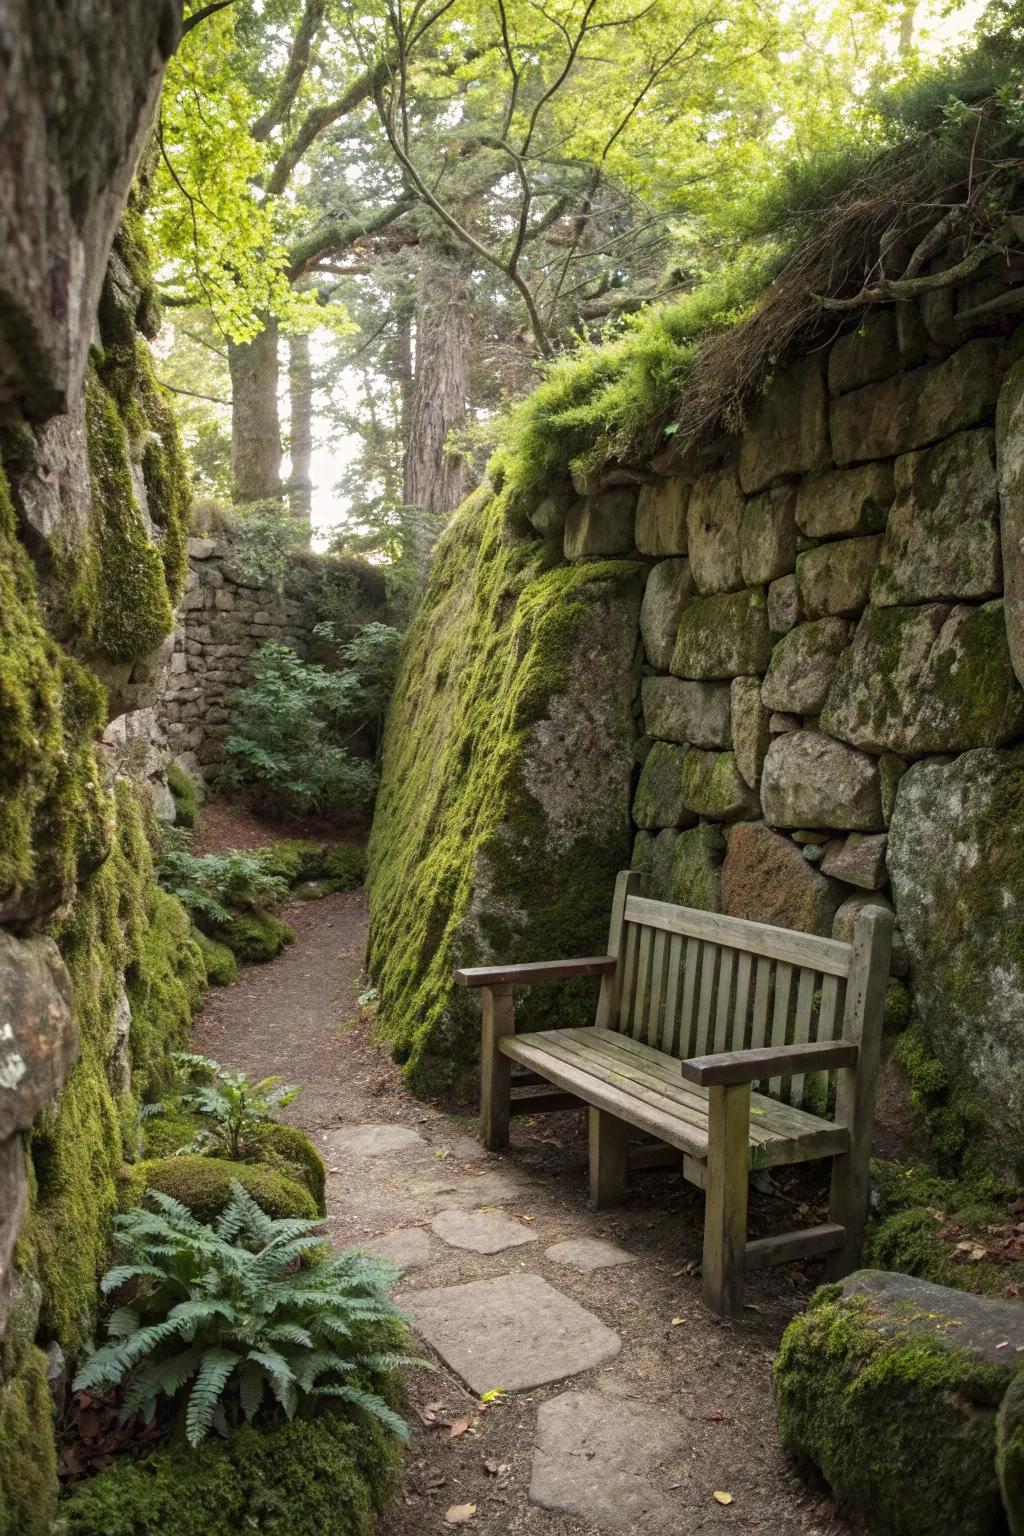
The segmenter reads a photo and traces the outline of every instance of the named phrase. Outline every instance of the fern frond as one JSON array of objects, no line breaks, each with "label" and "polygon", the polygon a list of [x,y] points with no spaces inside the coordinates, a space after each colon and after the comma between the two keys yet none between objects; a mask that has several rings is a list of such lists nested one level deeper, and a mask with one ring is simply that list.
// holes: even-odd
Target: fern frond
[{"label": "fern frond", "polygon": [[223,1387],[242,1357],[232,1352],[215,1348],[206,1350],[203,1354],[201,1364],[190,1394],[185,1418],[186,1436],[190,1444],[194,1447],[201,1443],[210,1429]]},{"label": "fern frond", "polygon": [[409,1430],[404,1420],[379,1396],[349,1384],[340,1385],[326,1384],[315,1389],[316,1395],[334,1397],[348,1402],[365,1410],[404,1441],[409,1441]]}]

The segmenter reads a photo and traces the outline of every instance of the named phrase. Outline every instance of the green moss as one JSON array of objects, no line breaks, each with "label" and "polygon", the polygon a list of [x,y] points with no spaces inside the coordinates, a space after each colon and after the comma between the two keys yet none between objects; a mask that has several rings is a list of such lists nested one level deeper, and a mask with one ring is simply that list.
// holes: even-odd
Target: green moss
[{"label": "green moss", "polygon": [[247,1161],[258,1160],[306,1187],[314,1199],[319,1216],[325,1216],[326,1169],[323,1160],[309,1137],[300,1128],[287,1124],[275,1122],[263,1125],[253,1137],[254,1146]]},{"label": "green moss", "polygon": [[143,1139],[143,1151],[145,1159],[154,1159],[167,1157],[193,1142],[201,1127],[200,1118],[181,1109],[173,1098],[161,1102],[163,1113],[143,1116],[141,1123]]},{"label": "green moss", "polygon": [[284,879],[292,886],[310,882],[323,882],[333,890],[346,890],[359,886],[365,877],[366,857],[363,849],[352,843],[322,844],[307,840],[285,840],[259,851],[260,861],[269,872]]},{"label": "green moss", "polygon": [[895,1035],[903,1032],[911,1022],[912,1000],[908,988],[899,980],[891,979],[887,988],[884,1006],[884,1028],[887,1033]]},{"label": "green moss", "polygon": [[54,1442],[54,1414],[47,1381],[47,1358],[41,1350],[29,1346],[16,1362],[5,1360],[0,1395],[0,1536],[48,1536],[56,1510],[56,1454]]},{"label": "green moss", "polygon": [[82,1487],[64,1507],[67,1536],[232,1536],[251,1528],[266,1536],[373,1536],[376,1513],[384,1510],[397,1483],[401,1462],[400,1443],[369,1419],[325,1410],[315,1418],[236,1429],[226,1441],[209,1440],[197,1449],[161,1450],[141,1463],[121,1461]]},{"label": "green moss", "polygon": [[200,1220],[210,1222],[218,1216],[230,1199],[230,1183],[237,1179],[267,1213],[275,1218],[296,1217],[315,1220],[318,1214],[315,1201],[307,1188],[273,1168],[259,1163],[235,1162],[220,1158],[185,1154],[144,1161],[122,1168],[118,1180],[118,1198],[121,1209],[141,1203],[147,1190],[155,1189],[181,1201]]},{"label": "green moss", "polygon": [[1019,1368],[1003,1399],[997,1419],[997,1441],[996,1460],[1002,1498],[1009,1522],[1010,1536],[1024,1536],[1024,1366]]},{"label": "green moss", "polygon": [[721,868],[725,852],[725,839],[720,827],[705,824],[680,833],[674,845],[670,888],[665,899],[679,904],[701,910],[716,912],[721,910]]},{"label": "green moss", "polygon": [[911,1104],[928,1138],[930,1149],[942,1171],[949,1174],[980,1174],[988,1171],[988,1162],[983,1152],[986,1117],[984,1102],[933,1053],[920,1020],[914,1020],[899,1038],[892,1057],[906,1074],[909,1083]]},{"label": "green moss", "polygon": [[194,929],[193,936],[202,954],[208,983],[212,985],[223,986],[229,985],[237,979],[238,963],[235,955],[228,946],[211,938],[198,929]]},{"label": "green moss", "polygon": [[[639,574],[630,562],[603,562],[551,568],[559,553],[515,533],[502,500],[483,491],[464,504],[437,549],[428,595],[406,638],[404,661],[390,712],[370,853],[371,926],[369,964],[380,991],[379,1018],[411,1084],[422,1093],[468,1085],[474,1075],[479,1029],[478,1001],[451,986],[451,969],[491,952],[513,961],[591,952],[603,943],[615,872],[629,863],[631,834],[624,806],[620,828],[605,823],[551,852],[552,831],[528,778],[533,729],[582,674],[580,639],[602,602],[632,600]],[[584,1021],[596,998],[593,987],[579,984],[558,990],[537,987],[524,1002],[523,1023]],[[600,745],[631,760],[634,728],[630,719],[623,725],[623,740]],[[488,893],[482,911],[472,910],[474,889],[482,880]]]},{"label": "green moss", "polygon": [[294,929],[270,913],[252,911],[232,916],[228,923],[218,926],[213,934],[214,939],[229,948],[242,964],[265,962],[275,958],[285,946],[294,941]]},{"label": "green moss", "polygon": [[166,768],[167,783],[175,805],[175,823],[186,828],[195,828],[199,813],[199,801],[197,789],[190,775],[176,761],[170,760]]},{"label": "green moss", "polygon": [[735,753],[730,751],[712,752],[690,749],[683,759],[681,778],[682,802],[690,811],[711,820],[728,822],[760,815],[760,804],[758,798],[745,783],[738,770]]},{"label": "green moss", "polygon": [[862,1511],[894,1536],[992,1536],[1001,1506],[994,1459],[995,1413],[1007,1381],[1004,1369],[973,1359],[966,1351],[946,1348],[911,1327],[884,1329],[865,1296],[841,1297],[836,1286],[817,1291],[806,1313],[788,1326],[773,1371],[780,1437],[787,1449],[816,1463],[840,1503]]}]

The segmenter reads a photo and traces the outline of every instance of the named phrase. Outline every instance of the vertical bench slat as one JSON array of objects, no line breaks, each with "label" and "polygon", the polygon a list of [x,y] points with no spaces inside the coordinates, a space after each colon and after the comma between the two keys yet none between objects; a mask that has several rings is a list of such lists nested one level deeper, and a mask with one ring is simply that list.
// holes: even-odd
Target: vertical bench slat
[{"label": "vertical bench slat", "polygon": [[733,1050],[743,1050],[746,1044],[746,1032],[750,998],[750,981],[752,969],[752,955],[746,951],[739,951],[737,959],[735,993],[735,1000],[731,1036],[727,1048]]},{"label": "vertical bench slat", "polygon": [[[839,1010],[840,988],[840,978],[826,974],[822,975],[814,1039],[821,1043],[834,1040],[841,1025],[842,1014]],[[807,1077],[803,1086],[804,1105],[815,1113],[824,1114],[829,1092],[829,1073],[817,1072]]]},{"label": "vertical bench slat", "polygon": [[602,978],[595,1021],[598,1027],[613,1029],[618,1027],[619,1013],[625,970],[625,906],[630,896],[638,892],[641,878],[638,871],[628,870],[619,872],[615,883],[610,920],[607,954],[617,959],[615,974]]},{"label": "vertical bench slat", "polygon": [[707,1054],[711,1049],[710,1045],[712,1009],[716,976],[716,962],[720,952],[718,946],[710,943],[701,943],[701,968],[699,1004],[694,1034],[691,1039],[689,1055]]},{"label": "vertical bench slat", "polygon": [[643,926],[640,931],[638,951],[637,976],[633,1002],[632,1021],[630,1032],[634,1038],[641,1039],[644,1034],[646,1014],[650,992],[650,963],[653,934],[651,927]]},{"label": "vertical bench slat", "polygon": [[667,935],[664,930],[659,930],[655,933],[652,947],[651,978],[647,1016],[646,1043],[655,1048],[659,1047],[662,1033],[661,1018],[663,1008],[665,957]]},{"label": "vertical bench slat", "polygon": [[692,1023],[698,977],[700,945],[698,940],[689,937],[686,941],[686,954],[682,1009],[677,1048],[679,1057],[685,1059],[694,1053],[690,1049],[693,1032]]},{"label": "vertical bench slat", "polygon": [[[800,970],[797,1002],[793,1034],[793,1044],[809,1043],[813,1005],[817,979],[817,973],[805,967]],[[789,1081],[788,1101],[791,1105],[800,1106],[804,1090],[804,1074],[796,1074]]]},{"label": "vertical bench slat", "polygon": [[[789,1026],[790,1004],[794,967],[786,962],[779,962],[776,966],[774,1004],[771,1033],[771,1045],[782,1046],[787,1044],[787,1031]],[[768,1080],[768,1092],[773,1096],[779,1096],[782,1085],[782,1077],[774,1076]]]},{"label": "vertical bench slat", "polygon": [[619,1006],[617,1029],[627,1033],[633,1005],[633,998],[636,982],[638,931],[637,925],[633,923],[626,923],[625,960]]},{"label": "vertical bench slat", "polygon": [[680,976],[682,968],[683,940],[681,935],[673,934],[669,938],[667,962],[667,979],[664,1009],[664,1023],[662,1035],[662,1049],[671,1055],[676,1055],[677,1015],[680,993]]},{"label": "vertical bench slat", "polygon": [[767,1025],[769,998],[771,983],[772,960],[759,956],[755,974],[755,988],[751,1040],[751,1049],[765,1046],[767,1042]]},{"label": "vertical bench slat", "polygon": [[736,956],[736,951],[723,947],[720,951],[718,988],[713,1050],[717,1053],[728,1048],[730,1021],[730,1004],[732,993],[732,978]]}]

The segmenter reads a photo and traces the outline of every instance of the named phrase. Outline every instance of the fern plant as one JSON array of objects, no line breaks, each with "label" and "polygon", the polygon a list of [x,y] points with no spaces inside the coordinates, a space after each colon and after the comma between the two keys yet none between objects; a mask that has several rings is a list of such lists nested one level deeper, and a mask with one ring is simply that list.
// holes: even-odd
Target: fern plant
[{"label": "fern plant", "polygon": [[266,910],[278,907],[288,894],[287,882],[267,870],[258,856],[238,852],[194,856],[183,849],[166,851],[157,866],[160,883],[179,899],[200,927],[215,926],[228,922],[233,911]]},{"label": "fern plant", "polygon": [[181,1108],[200,1117],[202,1124],[199,1134],[183,1152],[200,1152],[223,1156],[235,1161],[242,1160],[247,1150],[247,1144],[260,1127],[276,1118],[276,1112],[294,1101],[301,1092],[301,1086],[285,1084],[280,1077],[268,1077],[254,1083],[243,1072],[218,1070],[210,1081],[200,1082],[180,1095],[179,1101]]},{"label": "fern plant", "polygon": [[188,1442],[195,1447],[215,1428],[220,1433],[275,1406],[288,1418],[314,1410],[318,1400],[340,1400],[369,1412],[394,1433],[407,1439],[406,1424],[381,1396],[364,1384],[405,1364],[427,1364],[393,1352],[367,1353],[362,1340],[405,1321],[387,1293],[398,1271],[353,1249],[333,1256],[313,1221],[270,1219],[236,1181],[228,1204],[214,1227],[199,1223],[178,1200],[150,1190],[151,1209],[138,1207],[114,1219],[121,1261],[102,1278],[103,1294],[132,1290],[134,1299],[115,1308],[107,1322],[108,1341],[88,1357],[74,1379],[74,1391],[121,1387],[121,1420],[138,1413],[151,1422],[162,1398],[178,1402]]}]

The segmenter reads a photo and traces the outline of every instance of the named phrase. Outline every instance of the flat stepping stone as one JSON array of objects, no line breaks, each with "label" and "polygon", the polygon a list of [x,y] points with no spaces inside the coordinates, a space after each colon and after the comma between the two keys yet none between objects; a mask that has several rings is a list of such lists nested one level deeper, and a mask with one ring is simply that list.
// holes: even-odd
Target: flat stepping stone
[{"label": "flat stepping stone", "polygon": [[622,1346],[618,1335],[587,1310],[534,1274],[512,1274],[461,1285],[407,1293],[398,1302],[411,1316],[420,1334],[477,1395],[495,1389],[522,1391],[588,1370],[615,1357]]},{"label": "flat stepping stone", "polygon": [[422,1228],[414,1226],[396,1229],[370,1240],[364,1246],[364,1250],[372,1255],[386,1260],[403,1272],[424,1267],[434,1258],[434,1245],[430,1237]]},{"label": "flat stepping stone", "polygon": [[546,1509],[562,1511],[590,1520],[607,1531],[678,1533],[681,1511],[669,1486],[687,1478],[685,1422],[646,1403],[607,1396],[597,1392],[565,1392],[539,1406],[529,1501]]},{"label": "flat stepping stone", "polygon": [[439,1142],[440,1149],[447,1151],[450,1156],[457,1159],[467,1161],[471,1160],[475,1161],[487,1159],[492,1155],[476,1139],[463,1135],[454,1135]]},{"label": "flat stepping stone", "polygon": [[413,1147],[427,1147],[424,1139],[418,1132],[406,1126],[383,1123],[373,1123],[343,1127],[329,1133],[326,1138],[326,1145],[332,1155],[364,1157],[383,1155],[407,1150]]},{"label": "flat stepping stone", "polygon": [[457,1205],[470,1211],[485,1206],[496,1206],[514,1200],[521,1201],[528,1197],[528,1192],[522,1183],[496,1172],[479,1175],[453,1175],[411,1183],[409,1192],[422,1200],[431,1201],[437,1206],[447,1209]]},{"label": "flat stepping stone", "polygon": [[582,1238],[559,1242],[545,1251],[545,1257],[558,1264],[588,1272],[602,1268],[634,1263],[637,1258],[609,1241],[597,1238]]},{"label": "flat stepping stone", "polygon": [[432,1230],[449,1246],[482,1254],[492,1254],[513,1247],[537,1241],[536,1234],[528,1230],[519,1222],[498,1211],[472,1213],[461,1209],[450,1209],[439,1212],[431,1222]]}]

